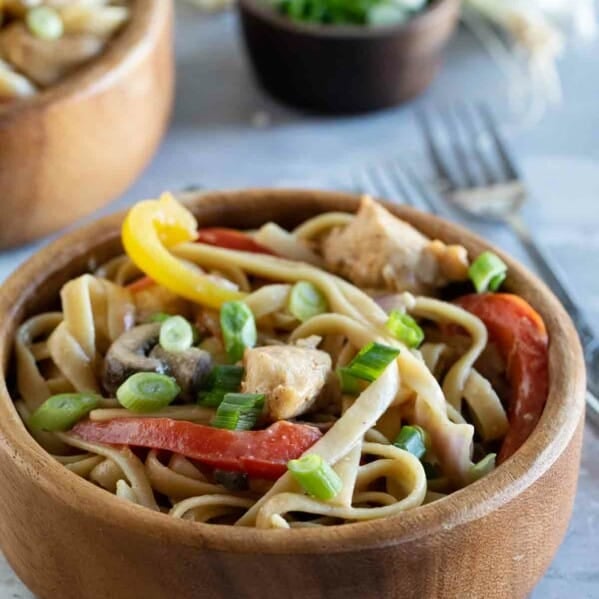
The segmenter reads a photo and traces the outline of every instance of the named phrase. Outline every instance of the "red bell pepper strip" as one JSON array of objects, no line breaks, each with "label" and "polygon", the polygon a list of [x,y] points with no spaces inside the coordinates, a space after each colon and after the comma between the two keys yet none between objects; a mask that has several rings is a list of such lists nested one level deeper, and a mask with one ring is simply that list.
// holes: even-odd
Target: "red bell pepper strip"
[{"label": "red bell pepper strip", "polygon": [[273,251],[255,241],[248,235],[235,229],[221,228],[203,228],[198,231],[197,241],[209,245],[236,250],[263,254],[276,255]]},{"label": "red bell pepper strip", "polygon": [[134,294],[145,290],[152,287],[156,284],[150,277],[146,276],[142,276],[142,277],[125,286],[130,292]]},{"label": "red bell pepper strip", "polygon": [[459,298],[456,303],[481,319],[487,329],[490,341],[495,344],[506,363],[506,374],[512,389],[512,396],[508,406],[509,429],[503,442],[498,457],[498,463],[505,461],[523,444],[535,427],[543,411],[548,396],[548,335],[542,318],[526,301],[516,295],[503,293],[472,294]]},{"label": "red bell pepper strip", "polygon": [[288,461],[299,457],[323,435],[316,427],[282,421],[276,422],[266,429],[257,431],[231,431],[168,418],[123,418],[103,422],[81,421],[72,430],[72,434],[86,441],[120,445],[128,445],[169,451],[180,454],[212,467],[231,471],[247,473],[251,477],[275,480],[285,473]]}]

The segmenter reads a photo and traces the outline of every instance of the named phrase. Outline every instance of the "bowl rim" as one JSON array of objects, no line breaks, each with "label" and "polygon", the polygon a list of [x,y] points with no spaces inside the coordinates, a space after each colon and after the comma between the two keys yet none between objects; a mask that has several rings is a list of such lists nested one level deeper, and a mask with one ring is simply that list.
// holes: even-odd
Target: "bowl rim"
[{"label": "bowl rim", "polygon": [[[18,415],[8,391],[5,374],[8,366],[17,315],[49,276],[62,270],[79,254],[117,240],[125,211],[104,218],[65,235],[38,252],[8,278],[0,290],[0,459],[12,460],[16,468],[55,500],[70,505],[74,516],[85,517],[133,531],[153,539],[230,553],[297,554],[341,553],[400,544],[445,531],[483,517],[516,497],[543,476],[568,446],[584,413],[585,378],[582,352],[578,337],[568,315],[544,283],[512,258],[461,226],[409,207],[385,203],[393,212],[429,233],[438,232],[449,241],[461,240],[470,249],[492,249],[508,263],[510,277],[542,314],[550,334],[550,388],[546,407],[539,423],[527,441],[512,457],[486,477],[438,501],[403,513],[397,517],[317,529],[263,530],[186,522],[128,503],[80,478],[57,462],[30,436]],[[252,189],[188,194],[185,201],[197,212],[219,217],[228,207],[241,215],[245,205],[258,202],[284,212],[281,206],[302,203],[314,212],[341,208],[351,212],[357,208],[359,196],[339,192],[287,189]]]},{"label": "bowl rim", "polygon": [[65,100],[84,98],[99,92],[111,86],[114,80],[126,75],[151,49],[155,40],[159,35],[166,11],[171,11],[171,0],[132,0],[132,12],[129,20],[113,39],[109,40],[102,53],[54,85],[42,90],[30,98],[0,104],[0,121],[20,114],[48,108]]},{"label": "bowl rim", "polygon": [[297,21],[292,20],[278,13],[263,0],[238,0],[237,7],[238,12],[242,14],[246,12],[276,28],[281,29],[289,33],[302,35],[308,37],[331,39],[339,39],[366,40],[374,38],[391,37],[410,31],[416,32],[436,26],[438,20],[444,19],[448,10],[453,6],[457,7],[462,0],[434,0],[422,10],[403,23],[376,26],[358,25],[327,25]]}]

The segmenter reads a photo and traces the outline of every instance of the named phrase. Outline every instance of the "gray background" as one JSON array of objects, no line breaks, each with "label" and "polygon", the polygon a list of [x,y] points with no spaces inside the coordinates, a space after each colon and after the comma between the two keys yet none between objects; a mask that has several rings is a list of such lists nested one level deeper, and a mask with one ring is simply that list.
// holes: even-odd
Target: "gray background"
[{"label": "gray background", "polygon": [[[348,175],[358,167],[395,156],[413,162],[424,172],[426,163],[410,105],[365,116],[333,119],[304,114],[276,104],[255,86],[237,36],[235,17],[229,13],[205,18],[188,7],[178,7],[177,38],[178,94],[172,124],[165,141],[150,167],[125,196],[99,213],[117,210],[136,200],[155,196],[162,190],[200,184],[212,188],[230,188],[261,185],[327,187],[343,186]],[[562,105],[547,112],[541,122],[533,126],[524,124],[507,103],[506,79],[467,32],[461,31],[451,44],[444,69],[423,101],[431,106],[464,98],[492,101],[533,193],[526,211],[529,222],[590,313],[594,325],[599,327],[599,208],[599,42],[571,44],[559,65],[565,93]],[[579,490],[570,530],[553,564],[532,595],[536,599],[591,599],[599,596],[599,434],[587,424]],[[26,599],[31,596],[0,557],[0,598]],[[511,235],[494,227],[465,222],[526,262],[526,258]],[[0,253],[0,281],[43,242],[10,252]],[[459,217],[450,211],[446,214],[457,221]],[[267,126],[256,126],[267,117]]]}]

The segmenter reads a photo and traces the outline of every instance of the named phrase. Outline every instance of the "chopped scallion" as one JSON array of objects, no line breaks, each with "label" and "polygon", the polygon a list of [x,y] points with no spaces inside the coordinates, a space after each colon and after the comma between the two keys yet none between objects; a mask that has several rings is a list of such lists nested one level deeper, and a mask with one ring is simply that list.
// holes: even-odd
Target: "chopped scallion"
[{"label": "chopped scallion", "polygon": [[343,484],[341,479],[328,463],[323,460],[322,457],[316,454],[308,454],[298,459],[290,460],[287,465],[288,469],[296,480],[308,494],[320,500],[327,501],[335,497],[341,491]]},{"label": "chopped scallion", "polygon": [[375,342],[371,342],[362,348],[346,368],[353,377],[371,382],[375,381],[383,372],[387,367],[399,354],[401,350]]},{"label": "chopped scallion", "polygon": [[490,251],[485,251],[477,257],[477,259],[469,266],[468,273],[470,278],[477,292],[482,293],[488,291],[497,291],[505,279],[507,272],[507,266],[500,258]]},{"label": "chopped scallion", "polygon": [[65,393],[52,396],[45,401],[29,418],[28,423],[32,429],[43,430],[52,432],[69,430],[80,420],[85,417],[88,413],[99,406],[101,398],[94,394],[82,392],[83,393]]},{"label": "chopped scallion", "polygon": [[496,462],[496,453],[489,453],[477,463],[470,467],[469,474],[469,478],[471,482],[474,482],[485,476],[489,473],[495,468]]},{"label": "chopped scallion", "polygon": [[27,11],[25,19],[26,24],[30,32],[37,38],[45,40],[56,40],[62,37],[64,32],[64,26],[60,14],[54,9],[48,6],[38,6]]},{"label": "chopped scallion", "polygon": [[352,395],[358,395],[363,389],[363,381],[352,374],[348,367],[339,367],[336,372],[339,379],[341,389],[342,393]]},{"label": "chopped scallion", "polygon": [[404,343],[410,348],[418,348],[424,339],[424,333],[422,329],[414,319],[410,315],[397,310],[392,310],[386,323],[386,328],[400,341]]},{"label": "chopped scallion", "polygon": [[231,301],[223,303],[220,313],[220,323],[226,352],[229,358],[232,362],[236,362],[242,359],[245,349],[253,347],[256,343],[257,339],[257,331],[254,317],[249,307],[244,303],[240,301]]},{"label": "chopped scallion", "polygon": [[262,394],[227,393],[218,407],[216,413],[215,417],[212,422],[212,426],[232,430],[251,430],[255,425],[262,412],[264,404],[265,396]]},{"label": "chopped scallion", "polygon": [[147,320],[148,323],[162,323],[170,318],[171,318],[172,315],[162,312],[151,314]]},{"label": "chopped scallion", "polygon": [[322,292],[314,285],[307,281],[299,281],[293,286],[289,295],[288,306],[288,310],[294,317],[303,322],[317,315],[324,313],[328,310],[328,302]]},{"label": "chopped scallion", "polygon": [[192,325],[184,318],[180,316],[172,316],[163,321],[160,328],[159,341],[160,346],[166,351],[175,353],[184,351],[192,347],[194,340],[194,333]]},{"label": "chopped scallion", "polygon": [[393,445],[410,453],[419,459],[425,455],[426,451],[426,433],[420,426],[412,426],[406,425],[401,428],[399,433],[393,444]]},{"label": "chopped scallion", "polygon": [[209,375],[207,381],[207,389],[222,389],[231,392],[236,391],[240,388],[242,379],[244,375],[244,369],[242,366],[234,365],[215,365]]},{"label": "chopped scallion", "polygon": [[174,378],[159,373],[143,372],[139,372],[131,376],[118,388],[116,393],[117,399],[121,405],[129,410],[142,413],[156,411],[168,406],[177,396],[180,392],[180,388]]}]

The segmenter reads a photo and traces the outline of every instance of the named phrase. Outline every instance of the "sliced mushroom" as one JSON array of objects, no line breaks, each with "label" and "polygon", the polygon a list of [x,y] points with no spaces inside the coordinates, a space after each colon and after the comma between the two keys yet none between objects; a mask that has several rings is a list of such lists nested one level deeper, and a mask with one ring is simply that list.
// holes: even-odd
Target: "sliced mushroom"
[{"label": "sliced mushroom", "polygon": [[193,347],[181,352],[169,352],[165,350],[160,346],[156,345],[150,354],[150,358],[158,359],[166,368],[168,373],[174,377],[181,388],[183,399],[190,400],[194,400],[203,380],[207,377],[212,367],[212,359],[210,354],[206,351]]},{"label": "sliced mushroom", "polygon": [[166,373],[167,367],[162,361],[155,357],[148,357],[149,353],[158,342],[161,323],[150,323],[135,327],[126,332],[113,342],[105,357],[103,377],[103,385],[107,392],[114,394],[118,388],[128,377],[137,372],[151,372]]},{"label": "sliced mushroom", "polygon": [[137,372],[155,372],[169,375],[174,377],[181,388],[183,399],[193,400],[203,380],[211,370],[212,364],[212,358],[209,352],[193,347],[181,352],[168,352],[158,345],[160,329],[160,323],[151,323],[137,326],[123,334],[112,344],[105,357],[103,380],[103,385],[107,392],[115,393],[118,388],[128,377]]}]

